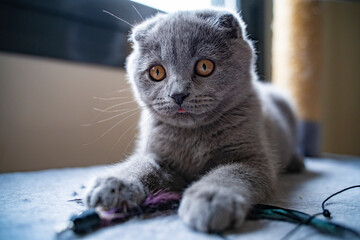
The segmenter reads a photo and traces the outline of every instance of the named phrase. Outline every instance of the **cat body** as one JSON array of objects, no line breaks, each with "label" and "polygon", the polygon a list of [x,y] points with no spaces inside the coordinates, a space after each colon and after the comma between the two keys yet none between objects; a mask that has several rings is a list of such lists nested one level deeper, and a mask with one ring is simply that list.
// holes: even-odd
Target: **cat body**
[{"label": "cat body", "polygon": [[201,231],[217,231],[241,225],[251,204],[260,203],[276,189],[277,174],[285,168],[295,170],[303,168],[301,159],[296,155],[296,120],[291,106],[286,98],[271,86],[258,82],[254,67],[255,56],[253,46],[246,36],[244,24],[240,18],[231,12],[220,10],[200,10],[198,11],[185,11],[168,14],[160,14],[135,27],[132,33],[133,51],[127,61],[128,76],[136,98],[142,108],[141,118],[139,124],[140,132],[135,153],[126,160],[113,167],[110,172],[96,179],[90,187],[85,200],[90,207],[101,206],[109,208],[126,204],[132,206],[138,204],[152,191],[165,188],[184,193],[178,213],[187,225]]}]

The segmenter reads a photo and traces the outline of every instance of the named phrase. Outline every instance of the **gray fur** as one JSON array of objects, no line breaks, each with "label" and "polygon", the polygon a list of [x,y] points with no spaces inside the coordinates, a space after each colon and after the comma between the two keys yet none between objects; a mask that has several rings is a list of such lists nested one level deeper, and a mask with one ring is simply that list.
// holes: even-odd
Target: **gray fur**
[{"label": "gray fur", "polygon": [[[133,51],[127,61],[128,76],[136,98],[143,108],[140,123],[140,133],[135,153],[130,158],[114,167],[111,172],[97,179],[89,188],[86,200],[89,207],[102,206],[108,208],[121,205],[125,200],[130,206],[140,203],[148,193],[157,189],[169,188],[175,191],[184,191],[179,213],[184,222],[195,229],[202,231],[217,231],[240,226],[244,219],[250,205],[261,202],[273,192],[276,186],[277,174],[285,168],[297,170],[303,166],[296,156],[296,122],[291,106],[283,95],[270,86],[258,82],[254,67],[255,56],[253,46],[246,36],[244,24],[240,18],[231,12],[220,10],[204,10],[200,11],[185,11],[168,14],[160,14],[142,23],[134,28],[132,33]],[[211,59],[215,64],[215,71],[209,77],[201,77],[194,73],[195,63],[201,59]],[[161,64],[166,70],[166,78],[160,82],[152,81],[148,75],[149,68],[156,64]],[[177,113],[179,107],[169,95],[174,93],[188,94],[181,107],[188,113]]]}]

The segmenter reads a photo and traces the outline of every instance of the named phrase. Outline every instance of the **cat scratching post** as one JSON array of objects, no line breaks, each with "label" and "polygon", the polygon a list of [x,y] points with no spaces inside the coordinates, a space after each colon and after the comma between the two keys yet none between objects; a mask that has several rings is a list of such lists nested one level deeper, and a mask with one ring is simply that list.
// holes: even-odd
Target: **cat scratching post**
[{"label": "cat scratching post", "polygon": [[300,150],[305,156],[318,156],[320,149],[320,100],[322,61],[322,21],[321,4],[319,1],[297,0],[274,0],[273,42],[273,71],[272,79],[275,84],[286,89],[294,98],[297,109],[297,114],[301,121],[299,126],[300,140],[301,145]]}]

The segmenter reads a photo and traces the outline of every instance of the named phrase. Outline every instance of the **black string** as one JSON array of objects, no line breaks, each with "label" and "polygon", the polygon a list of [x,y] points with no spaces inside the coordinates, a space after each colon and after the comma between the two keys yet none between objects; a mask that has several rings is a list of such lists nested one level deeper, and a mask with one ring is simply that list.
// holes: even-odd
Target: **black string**
[{"label": "black string", "polygon": [[316,218],[315,217],[323,214],[322,212],[318,212],[320,213],[313,214],[307,221],[299,223],[296,227],[291,230],[279,240],[284,240],[288,239],[297,232],[300,227],[305,224],[306,225],[310,223],[312,219]]},{"label": "black string", "polygon": [[299,223],[296,227],[291,230],[279,240],[284,240],[288,239],[297,232],[300,227],[305,224],[306,225],[310,223],[316,216],[322,215],[327,218],[330,219],[331,217],[331,212],[327,209],[325,209],[325,203],[333,197],[347,190],[355,188],[360,187],[360,185],[354,185],[341,190],[331,195],[324,200],[321,205],[323,211],[312,215],[307,221]]},{"label": "black string", "polygon": [[340,194],[341,193],[350,189],[360,187],[360,185],[353,185],[355,186],[351,186],[346,188],[331,195],[322,202],[322,207],[323,213],[322,211],[323,216],[325,216],[327,218],[331,218],[331,214],[329,210],[327,209],[325,209],[325,203],[330,199],[336,195]]}]

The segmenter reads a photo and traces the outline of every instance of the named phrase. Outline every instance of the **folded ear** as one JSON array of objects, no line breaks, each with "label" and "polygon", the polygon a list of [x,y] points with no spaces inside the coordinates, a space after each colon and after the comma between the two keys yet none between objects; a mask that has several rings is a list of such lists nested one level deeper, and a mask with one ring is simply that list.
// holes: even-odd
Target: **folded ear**
[{"label": "folded ear", "polygon": [[244,38],[245,36],[245,25],[241,18],[234,13],[230,12],[226,10],[224,11],[211,10],[213,9],[209,10],[201,10],[197,12],[197,16],[205,20],[209,21],[216,27],[221,31],[222,31],[230,38]]},{"label": "folded ear", "polygon": [[156,24],[164,15],[165,14],[159,13],[157,15],[151,18],[146,20],[133,28],[131,32],[130,38],[130,42],[141,42],[145,40],[150,30],[153,29]]},{"label": "folded ear", "polygon": [[241,19],[236,17],[231,13],[224,13],[218,17],[218,25],[221,30],[223,30],[226,35],[230,38],[243,38],[244,36],[244,31],[245,25]]},{"label": "folded ear", "polygon": [[143,41],[146,37],[147,31],[146,29],[138,29],[134,28],[131,33],[131,36],[130,41],[133,42],[139,42]]},{"label": "folded ear", "polygon": [[152,29],[155,24],[156,23],[150,23],[144,26],[143,25],[139,26],[136,27],[132,29],[130,40],[132,42],[141,42],[145,40],[149,31]]}]

